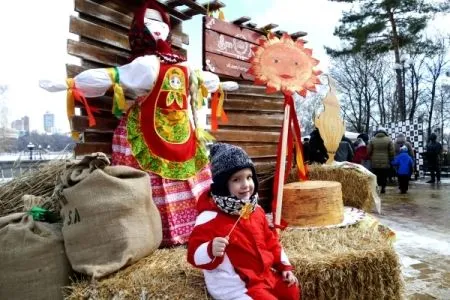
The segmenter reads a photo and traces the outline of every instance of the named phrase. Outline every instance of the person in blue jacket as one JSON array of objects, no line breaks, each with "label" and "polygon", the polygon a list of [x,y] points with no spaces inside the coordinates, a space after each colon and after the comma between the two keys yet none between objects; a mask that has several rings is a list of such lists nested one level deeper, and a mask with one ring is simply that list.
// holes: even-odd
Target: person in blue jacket
[{"label": "person in blue jacket", "polygon": [[391,164],[396,168],[398,179],[398,183],[401,194],[405,194],[407,192],[409,184],[409,180],[413,171],[414,163],[411,157],[408,153],[408,149],[404,144],[400,149],[400,153],[397,155],[395,157]]}]

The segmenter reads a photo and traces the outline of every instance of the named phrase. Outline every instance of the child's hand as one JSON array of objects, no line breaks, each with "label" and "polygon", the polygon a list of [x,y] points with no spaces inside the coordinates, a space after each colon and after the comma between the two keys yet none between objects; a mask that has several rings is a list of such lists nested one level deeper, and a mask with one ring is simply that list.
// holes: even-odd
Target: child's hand
[{"label": "child's hand", "polygon": [[226,246],[229,244],[228,238],[221,237],[217,237],[213,239],[212,244],[212,252],[213,256],[217,257],[221,257],[224,255]]},{"label": "child's hand", "polygon": [[292,271],[283,271],[282,274],[283,281],[288,282],[288,286],[292,286],[293,284],[298,285],[298,280],[295,275],[294,275]]}]

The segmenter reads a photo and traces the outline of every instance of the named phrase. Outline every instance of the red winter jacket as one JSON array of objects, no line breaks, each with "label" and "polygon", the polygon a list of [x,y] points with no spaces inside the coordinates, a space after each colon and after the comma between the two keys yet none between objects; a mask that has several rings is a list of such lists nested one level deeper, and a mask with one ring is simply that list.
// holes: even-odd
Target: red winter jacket
[{"label": "red winter jacket", "polygon": [[211,296],[217,299],[234,299],[245,294],[248,288],[262,286],[274,289],[276,281],[271,268],[281,271],[285,271],[293,269],[275,234],[270,230],[263,209],[258,206],[248,219],[241,219],[231,234],[229,240],[229,244],[226,248],[224,256],[214,258],[212,254],[212,240],[216,237],[226,237],[239,216],[229,215],[219,210],[207,192],[200,197],[197,206],[199,212],[194,229],[188,243],[188,260],[193,266],[203,269],[206,284]]},{"label": "red winter jacket", "polygon": [[364,160],[368,160],[367,146],[360,146],[355,150],[355,154],[353,158],[353,162],[358,164],[362,164],[363,159]]}]

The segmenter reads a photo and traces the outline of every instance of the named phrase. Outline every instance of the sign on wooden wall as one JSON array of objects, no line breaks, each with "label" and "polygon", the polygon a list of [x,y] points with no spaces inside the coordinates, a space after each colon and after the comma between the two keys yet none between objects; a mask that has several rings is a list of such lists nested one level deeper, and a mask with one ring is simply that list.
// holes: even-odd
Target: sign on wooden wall
[{"label": "sign on wooden wall", "polygon": [[206,15],[203,19],[203,65],[205,69],[220,75],[234,78],[237,80],[253,80],[253,76],[247,73],[250,66],[249,59],[252,55],[252,48],[262,36],[261,33],[230,23],[213,18]]}]

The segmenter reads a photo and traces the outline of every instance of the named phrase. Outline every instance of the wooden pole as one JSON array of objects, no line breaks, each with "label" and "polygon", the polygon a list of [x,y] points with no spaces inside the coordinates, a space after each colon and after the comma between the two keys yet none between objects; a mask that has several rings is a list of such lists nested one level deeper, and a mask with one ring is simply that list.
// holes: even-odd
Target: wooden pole
[{"label": "wooden pole", "polygon": [[283,195],[283,191],[285,171],[286,159],[287,144],[288,134],[288,130],[290,130],[290,123],[289,125],[290,117],[290,105],[286,105],[285,107],[283,124],[281,152],[280,165],[278,180],[277,201],[275,216],[275,220],[274,224],[279,225],[281,220],[282,201]]}]

